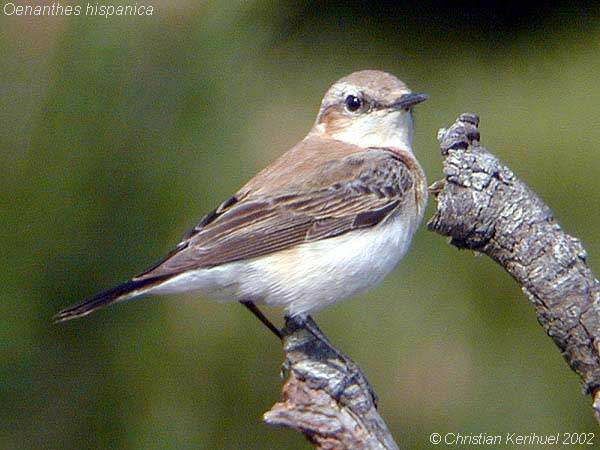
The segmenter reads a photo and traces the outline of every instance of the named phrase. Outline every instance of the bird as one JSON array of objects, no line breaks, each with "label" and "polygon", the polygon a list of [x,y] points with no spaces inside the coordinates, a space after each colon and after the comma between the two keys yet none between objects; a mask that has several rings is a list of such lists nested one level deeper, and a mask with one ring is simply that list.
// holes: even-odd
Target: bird
[{"label": "bird", "polygon": [[429,98],[426,94],[414,93],[394,75],[378,70],[360,70],[338,80],[325,93],[313,126],[302,140],[257,174],[232,196],[202,218],[162,260],[127,281],[59,312],[54,321],[61,322],[85,316],[108,305],[144,296],[194,292],[223,301],[236,301],[245,306],[280,338],[282,332],[270,322],[257,306],[263,304],[282,308],[286,316],[301,320],[326,307],[375,287],[393,270],[404,256],[422,219],[427,200],[427,184],[425,174],[413,152],[413,107]]}]

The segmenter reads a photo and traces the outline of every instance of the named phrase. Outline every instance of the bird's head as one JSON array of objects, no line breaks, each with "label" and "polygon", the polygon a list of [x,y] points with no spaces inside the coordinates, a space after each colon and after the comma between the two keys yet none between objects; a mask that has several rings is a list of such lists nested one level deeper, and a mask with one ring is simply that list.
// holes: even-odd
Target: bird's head
[{"label": "bird's head", "polygon": [[415,105],[427,99],[427,95],[414,93],[400,80],[394,76],[385,72],[373,70],[363,70],[351,74],[334,83],[324,96],[318,116],[310,134],[342,141],[363,147],[397,147],[412,151],[413,128],[412,109]]}]

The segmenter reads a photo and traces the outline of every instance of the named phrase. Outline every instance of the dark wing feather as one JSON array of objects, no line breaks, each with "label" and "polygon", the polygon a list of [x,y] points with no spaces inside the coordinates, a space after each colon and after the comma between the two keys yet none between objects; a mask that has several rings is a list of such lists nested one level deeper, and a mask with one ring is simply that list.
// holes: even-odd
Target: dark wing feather
[{"label": "dark wing feather", "polygon": [[202,229],[211,223],[230,207],[238,202],[239,198],[236,196],[232,196],[221,204],[215,209],[201,218],[198,224],[185,233],[178,245],[165,256],[136,277],[133,279],[142,279],[151,278],[144,276],[151,273],[170,259],[188,246],[191,238],[198,233],[198,231]]},{"label": "dark wing feather", "polygon": [[[254,197],[250,194],[242,199],[229,200],[196,227],[165,260],[134,279],[141,279],[177,274],[190,269],[215,266],[221,264],[261,256],[292,247],[299,244],[333,237],[353,230],[375,226],[385,220],[396,208],[401,207],[413,191],[415,182],[410,171],[403,162],[390,152],[383,150],[374,150],[347,157],[316,172],[314,176],[321,179],[309,180],[302,186],[269,196]],[[322,180],[337,179],[335,183],[323,185]]]}]

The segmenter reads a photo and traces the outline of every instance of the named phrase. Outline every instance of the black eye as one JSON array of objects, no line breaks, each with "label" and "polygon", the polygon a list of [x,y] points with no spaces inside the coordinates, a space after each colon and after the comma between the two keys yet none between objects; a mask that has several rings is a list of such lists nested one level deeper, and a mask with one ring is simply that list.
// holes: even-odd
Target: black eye
[{"label": "black eye", "polygon": [[355,112],[361,108],[362,104],[362,100],[359,98],[353,95],[348,95],[345,100],[345,103],[347,110],[351,112]]}]

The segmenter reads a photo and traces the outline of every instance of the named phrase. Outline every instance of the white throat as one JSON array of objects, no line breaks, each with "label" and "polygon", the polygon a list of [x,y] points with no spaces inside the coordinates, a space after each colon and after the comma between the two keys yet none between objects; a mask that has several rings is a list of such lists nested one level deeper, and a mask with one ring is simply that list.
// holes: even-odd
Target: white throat
[{"label": "white throat", "polygon": [[317,125],[315,132],[322,132],[327,133],[331,137],[338,140],[362,147],[383,147],[400,148],[412,152],[413,130],[413,120],[411,112],[402,110],[398,111],[377,111],[350,121],[346,126],[330,131],[320,127],[324,125]]}]

